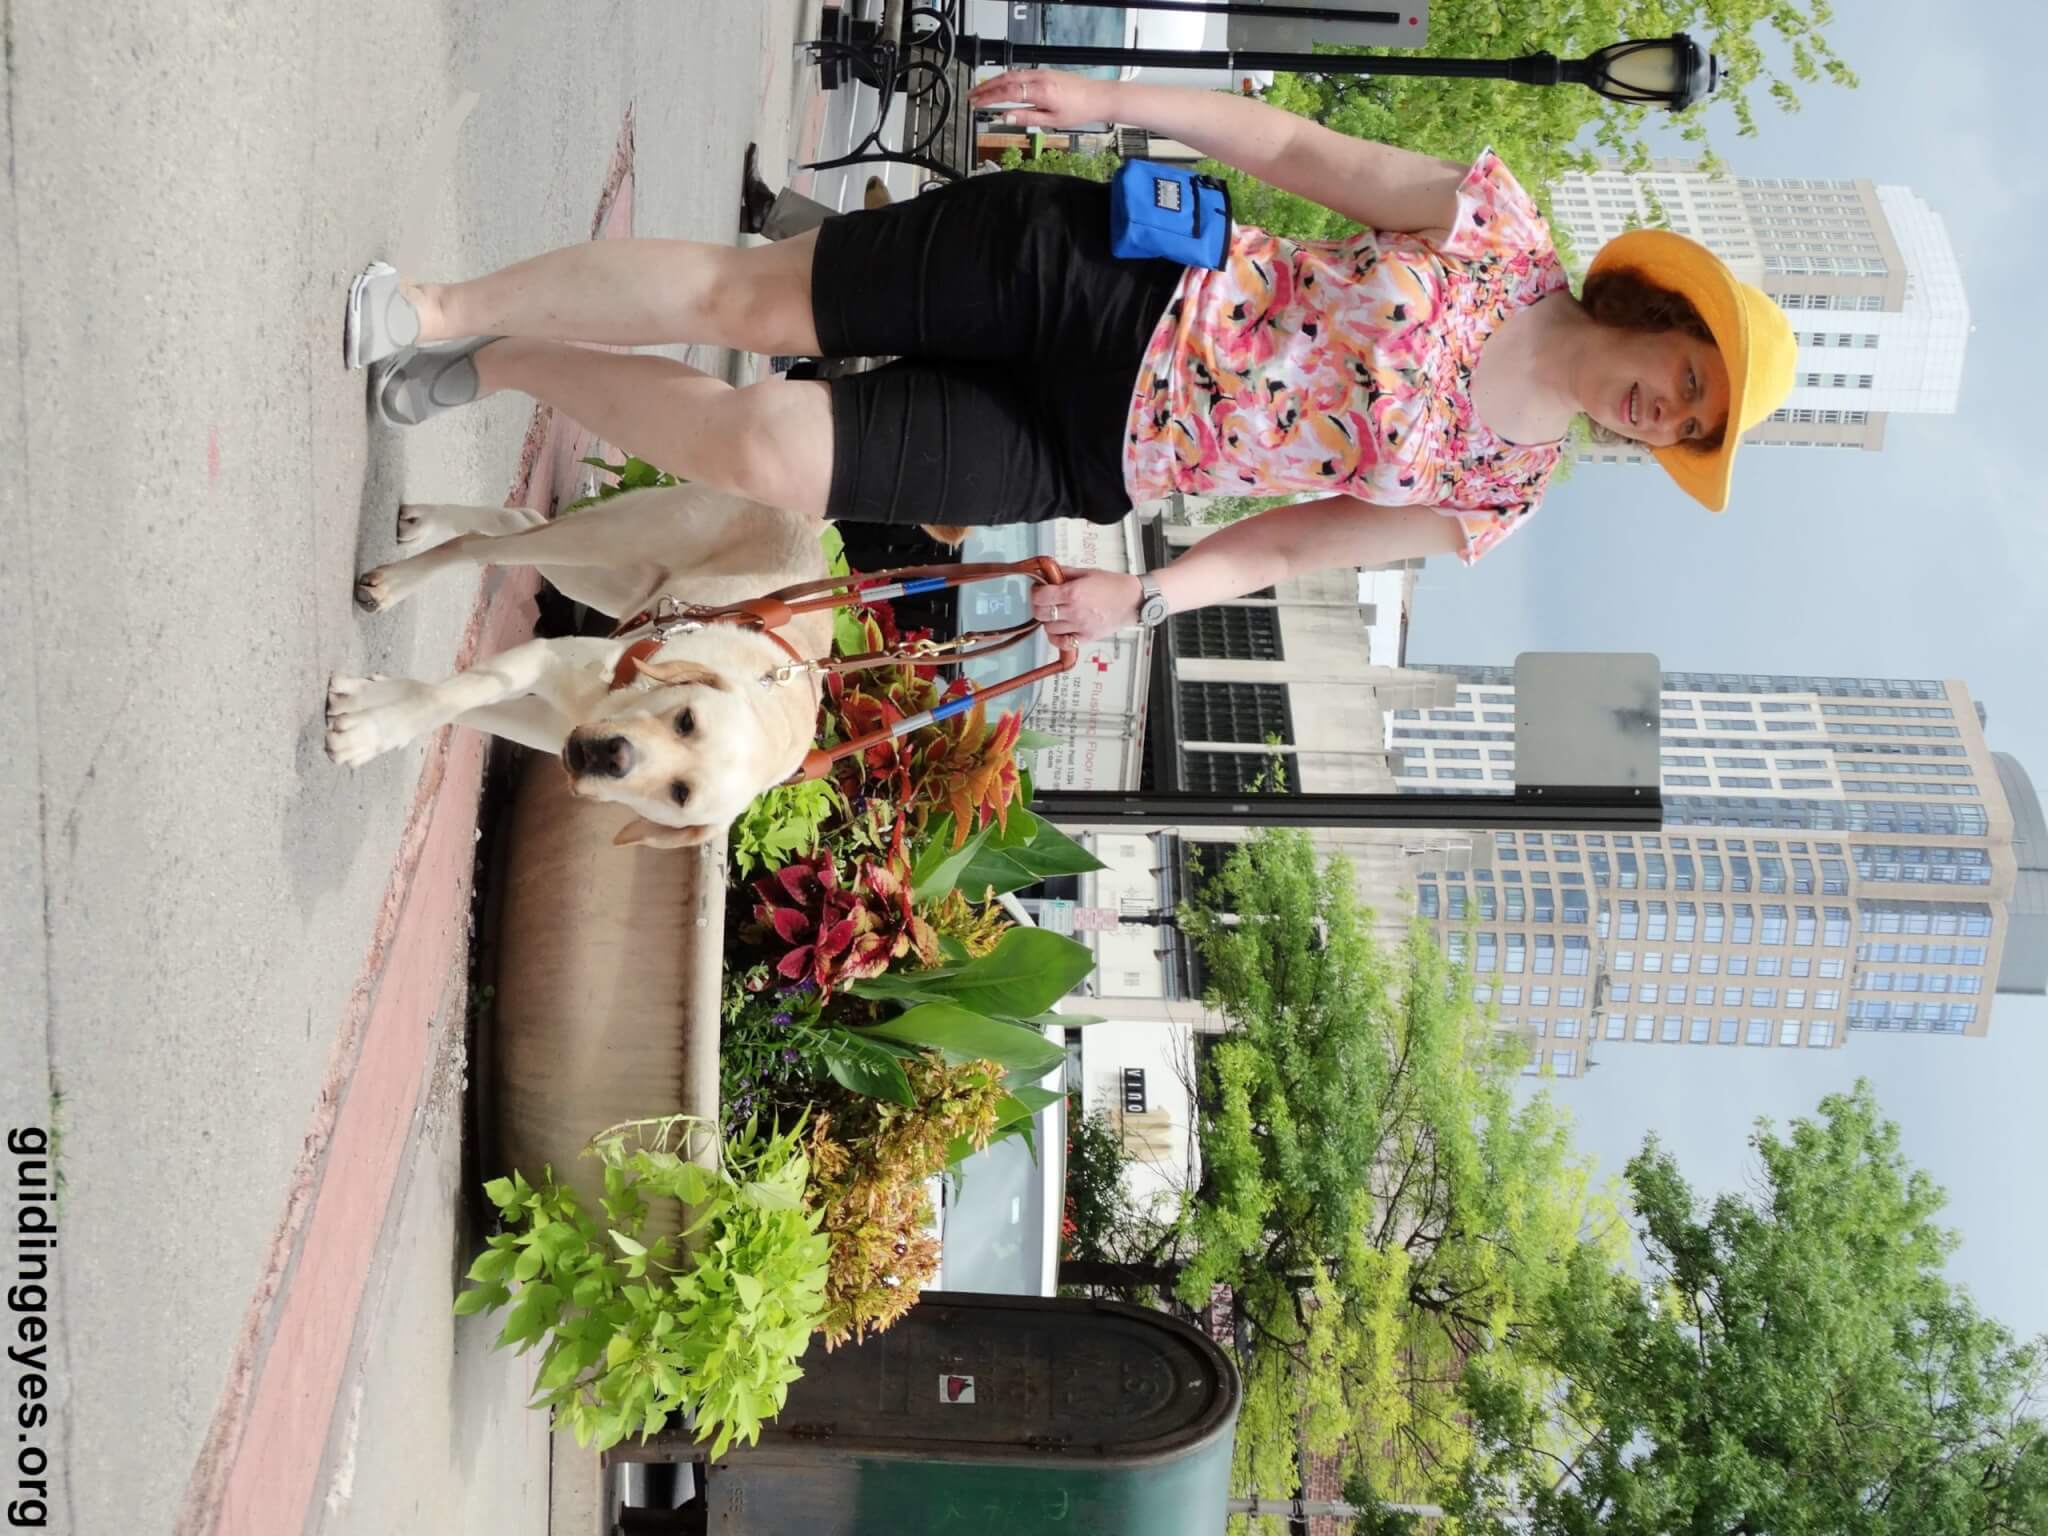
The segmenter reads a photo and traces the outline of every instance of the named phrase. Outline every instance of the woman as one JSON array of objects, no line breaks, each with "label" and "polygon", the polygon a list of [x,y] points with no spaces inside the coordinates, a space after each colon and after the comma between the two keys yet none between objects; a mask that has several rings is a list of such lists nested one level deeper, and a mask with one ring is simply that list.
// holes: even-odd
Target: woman
[{"label": "woman", "polygon": [[[832,219],[813,234],[755,250],[642,239],[569,247],[464,284],[419,285],[379,264],[352,287],[346,348],[354,366],[390,358],[375,391],[381,415],[405,425],[506,387],[547,400],[610,442],[678,474],[819,517],[967,525],[1068,515],[1109,522],[1165,492],[1314,495],[1222,529],[1152,576],[1089,571],[1033,600],[1052,631],[1088,637],[1243,594],[1308,570],[1453,552],[1469,563],[1515,530],[1536,506],[1575,417],[1646,446],[1691,496],[1719,511],[1739,434],[1774,409],[1790,388],[1796,347],[1783,313],[1701,247],[1668,232],[1632,231],[1600,251],[1576,301],[1534,203],[1490,151],[1468,168],[1353,138],[1228,94],[1104,82],[1058,71],[1014,71],[980,85],[973,103],[1016,102],[1010,121],[1035,127],[1107,120],[1144,126],[1359,221],[1366,229],[1345,241],[1302,244],[1240,226],[1220,272],[1112,257],[1105,187],[1028,172],[975,177],[901,205]],[[772,379],[739,390],[663,357],[595,351],[566,341],[620,345],[701,342],[774,355],[897,355],[897,365],[824,383]]]}]

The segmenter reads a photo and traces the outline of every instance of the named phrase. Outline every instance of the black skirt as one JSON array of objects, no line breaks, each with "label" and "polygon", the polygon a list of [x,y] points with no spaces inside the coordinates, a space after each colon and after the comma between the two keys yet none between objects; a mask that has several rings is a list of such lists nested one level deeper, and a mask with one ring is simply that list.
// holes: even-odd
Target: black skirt
[{"label": "black skirt", "polygon": [[1119,260],[1110,253],[1108,187],[1069,176],[1023,171],[972,177],[888,207],[833,217],[818,230],[811,298],[820,345],[828,356],[894,356],[884,368],[831,380],[834,458],[827,514],[835,520],[977,526],[1069,516],[1110,524],[1129,512],[1122,470],[1127,422],[1142,356],[1186,269],[1172,262]]}]

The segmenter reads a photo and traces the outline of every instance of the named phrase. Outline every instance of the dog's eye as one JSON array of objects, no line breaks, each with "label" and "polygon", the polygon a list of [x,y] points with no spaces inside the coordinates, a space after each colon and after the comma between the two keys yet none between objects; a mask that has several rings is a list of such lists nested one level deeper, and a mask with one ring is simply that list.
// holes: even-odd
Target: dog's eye
[{"label": "dog's eye", "polygon": [[676,720],[676,729],[679,736],[690,736],[694,730],[694,721],[693,712],[686,708],[680,712]]},{"label": "dog's eye", "polygon": [[671,793],[672,798],[679,807],[687,807],[690,793],[689,786],[681,781],[676,781],[672,784]]}]

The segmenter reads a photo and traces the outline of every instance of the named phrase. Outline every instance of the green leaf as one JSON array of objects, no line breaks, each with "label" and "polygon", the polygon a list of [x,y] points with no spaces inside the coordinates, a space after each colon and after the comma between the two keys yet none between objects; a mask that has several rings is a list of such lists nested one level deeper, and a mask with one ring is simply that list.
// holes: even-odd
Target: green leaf
[{"label": "green leaf", "polygon": [[837,527],[831,523],[825,523],[819,534],[819,543],[825,559],[828,574],[845,575],[850,572],[844,551],[844,540]]},{"label": "green leaf", "polygon": [[1037,818],[1038,831],[1028,847],[1016,855],[1042,877],[1098,871],[1108,867],[1078,842],[1049,821]]},{"label": "green leaf", "polygon": [[1027,1114],[1034,1114],[1067,1096],[1063,1091],[1030,1086],[1023,1086],[1012,1090],[1007,1096],[1010,1101],[1021,1105]]},{"label": "green leaf", "polygon": [[459,1316],[470,1315],[486,1311],[493,1305],[492,1290],[482,1287],[478,1287],[463,1291],[457,1296],[454,1306],[454,1315]]},{"label": "green leaf", "polygon": [[1019,926],[1005,932],[994,950],[956,974],[939,979],[932,989],[962,1006],[980,1013],[1007,1018],[1028,1017],[1050,1008],[1094,968],[1095,958],[1089,947],[1065,936],[1038,929]]},{"label": "green leaf", "polygon": [[1020,752],[1046,749],[1066,744],[1067,738],[1034,729],[1026,728],[1021,730],[1015,743],[1015,750]]},{"label": "green leaf", "polygon": [[980,1014],[946,1001],[921,1004],[891,1019],[861,1028],[862,1033],[938,1050],[957,1060],[989,1059],[1012,1069],[1023,1071],[1044,1070],[1065,1057],[1063,1046],[1034,1031]]},{"label": "green leaf", "polygon": [[822,1043],[822,1052],[827,1069],[835,1082],[855,1093],[911,1107],[915,1101],[907,1075],[899,1059],[877,1042],[865,1039],[845,1028],[834,1028],[827,1033]]},{"label": "green leaf", "polygon": [[736,1272],[733,1277],[734,1287],[744,1306],[751,1311],[759,1308],[764,1292],[764,1288],[760,1280],[751,1275]]},{"label": "green leaf", "polygon": [[1105,1016],[1057,1011],[1049,1011],[1015,1020],[1020,1023],[1039,1028],[1060,1028],[1071,1027],[1080,1028],[1104,1022]]},{"label": "green leaf", "polygon": [[1037,883],[1042,877],[1021,860],[1022,850],[1007,850],[983,848],[959,874],[952,885],[978,902],[988,895],[1007,894]]},{"label": "green leaf", "polygon": [[487,1198],[502,1211],[515,1208],[519,1200],[512,1179],[500,1177],[489,1180],[483,1187]]},{"label": "green leaf", "polygon": [[[973,862],[988,842],[994,830],[992,826],[984,826],[968,838],[958,850],[952,850],[953,818],[948,814],[936,818],[929,830],[930,842],[912,866],[912,898],[920,902],[938,900],[956,888],[962,874]],[[980,890],[971,888],[968,894],[978,896]]]},{"label": "green leaf", "polygon": [[608,1233],[620,1249],[630,1256],[644,1256],[647,1250],[643,1244],[614,1229]]},{"label": "green leaf", "polygon": [[543,1262],[542,1253],[538,1245],[530,1245],[522,1251],[513,1267],[512,1275],[514,1280],[524,1283],[531,1280],[540,1273]]}]

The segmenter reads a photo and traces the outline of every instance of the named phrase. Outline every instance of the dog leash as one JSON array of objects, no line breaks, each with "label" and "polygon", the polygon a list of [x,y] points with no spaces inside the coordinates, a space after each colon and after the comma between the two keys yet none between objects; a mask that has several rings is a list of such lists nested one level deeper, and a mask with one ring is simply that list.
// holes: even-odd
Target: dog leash
[{"label": "dog leash", "polygon": [[[670,636],[725,622],[767,635],[790,657],[762,677],[764,686],[830,673],[846,674],[887,665],[953,665],[999,653],[1022,642],[1043,625],[1038,619],[999,631],[975,632],[944,641],[923,640],[906,647],[815,660],[803,657],[780,630],[798,615],[919,595],[1004,576],[1019,575],[1041,584],[1064,585],[1065,574],[1055,560],[1039,555],[1018,561],[905,567],[866,576],[826,577],[787,586],[763,597],[727,605],[688,604],[666,596],[620,623],[612,633],[615,639],[645,628],[650,632],[630,645],[615,669],[613,687],[621,687],[639,659],[653,655]],[[831,748],[812,748],[787,784],[822,779],[839,761],[962,713],[987,701],[1075,667],[1079,643],[1071,636],[1049,637],[1056,651],[1054,659],[983,690],[967,684],[965,691],[914,715]]]}]

